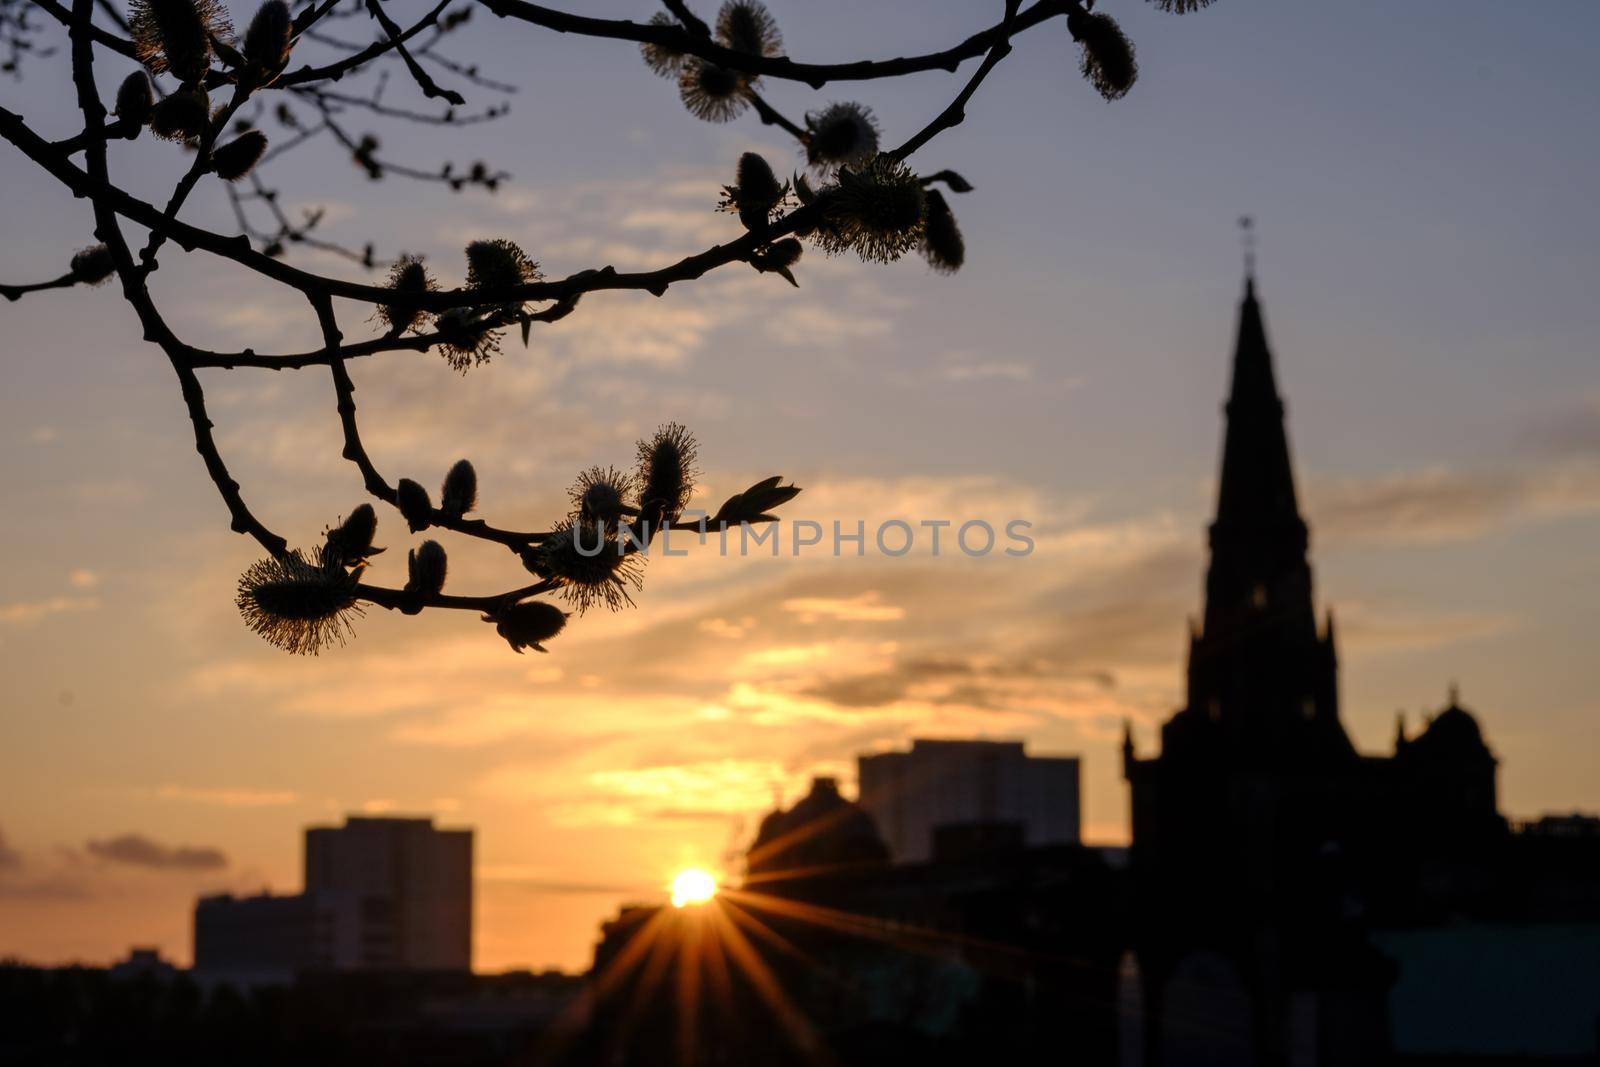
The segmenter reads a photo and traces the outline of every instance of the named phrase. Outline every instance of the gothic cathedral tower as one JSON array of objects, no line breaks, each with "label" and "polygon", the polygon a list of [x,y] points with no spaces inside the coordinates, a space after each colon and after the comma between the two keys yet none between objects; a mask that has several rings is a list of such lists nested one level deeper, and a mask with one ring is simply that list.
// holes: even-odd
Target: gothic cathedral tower
[{"label": "gothic cathedral tower", "polygon": [[[1124,741],[1124,766],[1132,801],[1132,858],[1137,962],[1144,991],[1147,1064],[1284,1064],[1296,1030],[1295,991],[1304,973],[1348,977],[1366,998],[1373,988],[1367,958],[1339,934],[1347,915],[1346,860],[1369,843],[1378,790],[1374,763],[1357,754],[1340,720],[1332,614],[1317,628],[1307,524],[1300,514],[1285,423],[1261,309],[1251,276],[1240,306],[1215,519],[1210,527],[1203,621],[1190,629],[1186,702],[1162,727],[1160,754],[1139,759],[1130,734]],[[1210,1018],[1202,1037],[1179,1024],[1196,1013]],[[1362,1033],[1361,1048],[1381,1046],[1381,1038]]]}]

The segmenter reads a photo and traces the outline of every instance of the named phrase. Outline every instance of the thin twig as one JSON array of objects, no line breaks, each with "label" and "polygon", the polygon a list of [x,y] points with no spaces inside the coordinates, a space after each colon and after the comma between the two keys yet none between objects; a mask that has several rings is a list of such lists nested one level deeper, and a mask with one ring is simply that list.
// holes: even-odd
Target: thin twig
[{"label": "thin twig", "polygon": [[443,99],[456,106],[464,106],[465,100],[457,91],[440,88],[412,56],[405,46],[401,28],[383,11],[379,0],[367,0],[366,5],[368,10],[379,23],[388,38],[405,63],[412,76],[427,97]]},{"label": "thin twig", "polygon": [[76,284],[79,280],[75,273],[69,272],[53,280],[34,283],[15,285],[0,284],[0,296],[4,296],[9,301],[15,302],[23,295],[32,292],[61,288],[67,288]]}]

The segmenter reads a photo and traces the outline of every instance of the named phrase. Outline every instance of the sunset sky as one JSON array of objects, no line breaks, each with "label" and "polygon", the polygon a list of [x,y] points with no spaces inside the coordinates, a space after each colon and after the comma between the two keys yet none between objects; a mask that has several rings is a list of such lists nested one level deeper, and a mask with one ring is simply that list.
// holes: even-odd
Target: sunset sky
[{"label": "sunset sky", "polygon": [[[1086,837],[1116,844],[1128,833],[1117,746],[1125,717],[1146,752],[1181,695],[1185,618],[1197,610],[1241,268],[1236,218],[1258,220],[1260,290],[1283,388],[1322,604],[1339,620],[1344,720],[1362,749],[1388,750],[1400,709],[1414,730],[1457,680],[1501,761],[1501,805],[1514,817],[1597,807],[1600,604],[1600,222],[1592,191],[1600,163],[1600,8],[1588,0],[1303,4],[1229,0],[1182,19],[1130,0],[1104,2],[1137,44],[1142,78],[1126,99],[1107,105],[1077,76],[1075,47],[1059,23],[1028,32],[969,107],[967,122],[913,157],[920,170],[957,169],[977,190],[952,200],[968,241],[966,269],[944,278],[915,258],[884,268],[807,251],[796,288],[738,265],[655,297],[604,293],[462,378],[434,354],[396,353],[352,364],[365,438],[381,471],[434,486],[460,456],[477,464],[483,515],[512,528],[540,528],[564,513],[570,480],[587,465],[631,463],[635,439],[674,419],[700,436],[706,505],[773,473],[804,487],[788,519],[1033,522],[1032,556],[721,558],[712,549],[650,562],[636,610],[578,618],[547,655],[516,655],[470,612],[367,613],[346,649],[297,660],[248,633],[232,604],[236,576],[262,553],[236,534],[195,453],[174,376],[113,287],[37,294],[1,307],[0,484],[0,956],[103,962],[145,943],[187,962],[196,893],[299,889],[301,828],[355,811],[421,813],[477,829],[477,966],[584,967],[600,922],[626,899],[663,898],[674,871],[695,864],[730,874],[761,813],[826,772],[853,788],[854,755],[924,736],[1024,737],[1035,752],[1083,756]],[[513,237],[555,276],[605,264],[644,270],[739,235],[738,220],[712,210],[740,152],[759,149],[783,174],[800,164],[793,145],[752,117],[715,127],[693,119],[629,46],[492,23],[481,11],[450,51],[519,86],[505,120],[456,130],[374,123],[388,156],[424,167],[481,157],[515,176],[496,196],[391,178],[371,184],[332,143],[304,147],[267,171],[290,208],[325,206],[328,236],[425,254],[436,274],[456,285],[467,240]],[[327,371],[203,371],[223,454],[266,524],[305,545],[364,496],[341,447]],[[151,286],[176,329],[198,346],[285,351],[316,344],[305,303],[215,259],[167,250]],[[993,20],[1000,4],[771,0],[790,55],[823,62],[943,48]],[[91,236],[90,214],[8,145],[0,145],[0,281],[52,278]],[[936,72],[893,84],[769,85],[766,96],[791,116],[841,99],[867,102],[896,143],[946,105],[961,81]],[[36,59],[0,98],[53,139],[76,130],[65,71]],[[448,536],[452,592],[485,594],[528,580],[504,550]],[[113,173],[159,200],[188,159],[170,144],[113,145]],[[382,507],[375,581],[400,585],[412,534]],[[232,217],[220,190],[203,184],[188,217],[228,231]],[[584,12],[647,18],[647,0],[581,0]],[[397,66],[387,100],[427,107]],[[309,251],[296,260],[321,272],[361,273]],[[373,331],[353,304],[340,307],[348,337]],[[338,24],[343,37],[368,40],[365,18]],[[105,93],[128,68],[101,62]],[[462,84],[474,106],[501,98]]]}]

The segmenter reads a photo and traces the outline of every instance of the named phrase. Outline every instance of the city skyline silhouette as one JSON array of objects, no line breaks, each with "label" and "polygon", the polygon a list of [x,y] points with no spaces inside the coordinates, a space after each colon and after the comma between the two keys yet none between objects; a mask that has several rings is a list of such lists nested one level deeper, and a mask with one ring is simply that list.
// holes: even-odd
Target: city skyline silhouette
[{"label": "city skyline silhouette", "polygon": [[[1456,683],[1500,764],[1501,810],[1517,818],[1597,808],[1587,734],[1598,677],[1581,651],[1600,619],[1591,597],[1596,480],[1592,213],[1574,177],[1594,169],[1582,108],[1592,96],[1592,11],[1555,4],[1508,21],[1495,5],[1395,12],[1383,7],[1292,13],[1231,0],[1179,21],[1140,4],[1116,13],[1140,47],[1141,85],[1112,106],[1081,84],[1064,31],[1024,45],[949,139],[949,162],[977,187],[958,201],[970,262],[958,277],[811,256],[799,288],[746,269],[699,292],[596,298],[597,312],[462,380],[435,359],[397,359],[392,380],[352,366],[384,471],[437,480],[460,453],[483,459],[484,492],[529,521],[564,506],[567,479],[674,417],[694,425],[713,464],[697,505],[716,503],[776,470],[804,485],[798,519],[1031,519],[1039,549],[1018,561],[654,558],[635,613],[591,616],[546,655],[513,656],[489,627],[367,615],[353,644],[302,664],[256,644],[227,601],[254,551],[229,533],[186,437],[168,371],[141,345],[113,286],[7,302],[5,581],[0,597],[0,669],[8,680],[0,761],[0,951],[44,963],[113,961],[141,943],[188,963],[192,900],[204,893],[299,889],[299,827],[355,814],[425,813],[478,830],[478,966],[582,969],[599,922],[691,865],[729,875],[775,798],[787,808],[830,774],[853,796],[854,757],[928,738],[1027,739],[1032,752],[1081,756],[1084,840],[1126,845],[1123,720],[1144,757],[1184,695],[1185,618],[1197,612],[1239,278],[1235,218],[1256,216],[1260,279],[1293,430],[1301,509],[1314,531],[1319,603],[1337,611],[1343,721],[1357,752],[1391,753],[1397,710],[1414,737]],[[492,196],[470,189],[426,202],[395,177],[372,184],[339,153],[286,164],[296,209],[327,202],[332,235],[413,234],[431,263],[455,263],[463,241],[512,231],[556,273],[606,260],[643,270],[741,232],[713,203],[740,152],[762,150],[784,178],[804,161],[751,116],[723,128],[696,124],[628,46],[535,40],[525,54],[487,18],[468,28],[484,60],[542,71],[510,97],[519,131],[491,156],[513,176]],[[208,378],[221,437],[242,481],[275,498],[274,524],[309,540],[360,497],[358,480],[340,459],[324,371]],[[203,344],[250,336],[283,351],[316,345],[304,307],[236,300],[235,277],[170,262],[154,281]],[[942,44],[971,31],[972,13],[955,5],[826,6],[784,28],[794,54],[839,55],[824,23],[854,25],[863,53]],[[8,235],[0,281],[36,280],[70,233],[89,243],[83,203],[42,183],[7,149]],[[859,95],[889,131],[913,125],[931,87],[793,89],[800,109]],[[43,66],[11,94],[68,132],[67,82]],[[451,555],[451,583],[486,585],[506,557],[466,550]],[[593,123],[542,108],[553,85],[585,85]],[[421,540],[385,511],[380,539],[390,573]],[[420,151],[454,159],[472,139],[429,128],[415,135]],[[196,198],[197,219],[228,226],[226,202]]]}]

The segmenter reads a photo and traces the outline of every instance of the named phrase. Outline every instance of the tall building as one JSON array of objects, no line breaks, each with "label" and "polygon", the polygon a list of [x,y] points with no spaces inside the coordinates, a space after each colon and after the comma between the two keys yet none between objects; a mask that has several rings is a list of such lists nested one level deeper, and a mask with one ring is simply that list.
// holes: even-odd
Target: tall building
[{"label": "tall building", "polygon": [[1022,845],[1035,846],[1078,843],[1080,836],[1080,796],[1078,758],[1028,756],[1022,742],[915,739],[909,752],[891,752],[858,756],[860,806],[871,815],[897,863],[920,863],[932,858],[936,833],[948,831],[1009,828],[1020,833]]},{"label": "tall building", "polygon": [[199,899],[195,914],[195,971],[203,977],[249,985],[287,982],[303,971],[407,970],[467,971],[471,969],[473,831],[465,829],[437,830],[429,818],[379,818],[350,816],[342,827],[315,827],[305,830],[305,890],[298,895],[215,896]]},{"label": "tall building", "polygon": [[313,897],[347,897],[355,900],[356,923],[340,932],[334,958],[340,967],[446,970],[470,970],[472,915],[472,830],[436,830],[429,818],[350,817],[342,827],[308,827],[305,836],[305,890]]}]

